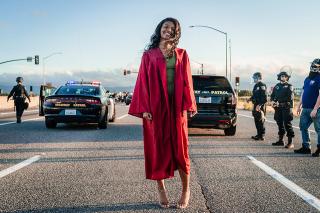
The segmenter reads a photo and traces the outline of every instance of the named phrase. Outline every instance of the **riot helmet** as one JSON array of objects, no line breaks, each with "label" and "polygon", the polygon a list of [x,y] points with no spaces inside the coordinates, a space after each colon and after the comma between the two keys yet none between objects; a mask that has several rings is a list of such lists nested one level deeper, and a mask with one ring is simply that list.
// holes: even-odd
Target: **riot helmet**
[{"label": "riot helmet", "polygon": [[16,81],[18,84],[19,82],[22,83],[23,81],[23,77],[18,77],[17,76]]},{"label": "riot helmet", "polygon": [[285,66],[280,69],[280,73],[278,74],[277,75],[277,80],[281,81],[279,80],[281,80],[281,76],[286,76],[288,79],[289,80],[291,76],[292,72],[292,70],[290,66]]},{"label": "riot helmet", "polygon": [[320,73],[320,59],[318,58],[316,58],[316,60],[315,58],[311,64],[310,68],[310,72],[319,73]]}]

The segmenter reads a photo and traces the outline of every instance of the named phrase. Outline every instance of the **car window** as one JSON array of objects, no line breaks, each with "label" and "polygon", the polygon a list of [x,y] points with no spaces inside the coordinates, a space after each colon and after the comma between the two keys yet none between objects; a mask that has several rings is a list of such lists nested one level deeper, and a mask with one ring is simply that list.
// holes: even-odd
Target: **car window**
[{"label": "car window", "polygon": [[57,91],[55,94],[58,95],[90,95],[95,96],[100,94],[100,90],[99,87],[92,86],[74,85],[68,85],[64,86],[61,86]]},{"label": "car window", "polygon": [[193,76],[193,82],[194,90],[206,91],[215,90],[227,90],[228,92],[232,91],[232,89],[227,79],[223,77],[219,76]]}]

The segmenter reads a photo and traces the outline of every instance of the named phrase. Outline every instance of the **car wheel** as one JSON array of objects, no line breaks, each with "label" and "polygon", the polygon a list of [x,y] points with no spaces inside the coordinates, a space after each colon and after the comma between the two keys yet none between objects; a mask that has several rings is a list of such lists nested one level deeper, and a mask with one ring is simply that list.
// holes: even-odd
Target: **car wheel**
[{"label": "car wheel", "polygon": [[46,128],[56,128],[57,124],[57,122],[53,120],[51,120],[47,118],[45,118],[45,122]]},{"label": "car wheel", "polygon": [[236,132],[236,126],[233,126],[227,129],[224,129],[225,135],[228,136],[234,136]]},{"label": "car wheel", "polygon": [[114,122],[116,117],[116,109],[114,104],[114,112],[112,118],[108,121],[113,122]]},{"label": "car wheel", "polygon": [[100,122],[99,120],[98,127],[100,129],[106,129],[107,128],[107,124],[108,118],[107,119],[108,115],[108,110],[105,110],[105,115],[104,115],[102,120]]}]

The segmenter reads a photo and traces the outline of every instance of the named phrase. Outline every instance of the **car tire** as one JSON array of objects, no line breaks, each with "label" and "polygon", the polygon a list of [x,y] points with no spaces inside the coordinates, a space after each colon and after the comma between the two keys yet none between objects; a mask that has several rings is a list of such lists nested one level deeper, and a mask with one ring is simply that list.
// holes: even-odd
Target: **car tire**
[{"label": "car tire", "polygon": [[224,132],[226,136],[234,136],[236,132],[236,126],[233,126],[227,129],[224,129]]},{"label": "car tire", "polygon": [[100,129],[107,129],[108,117],[107,119],[108,115],[108,110],[105,110],[105,115],[104,115],[102,120],[100,122],[99,120],[98,127]]},{"label": "car tire", "polygon": [[57,124],[57,122],[51,119],[51,120],[46,117],[45,120],[46,129],[47,128],[56,128]]},{"label": "car tire", "polygon": [[114,122],[116,118],[116,109],[114,104],[114,112],[112,118],[108,121],[110,122]]}]

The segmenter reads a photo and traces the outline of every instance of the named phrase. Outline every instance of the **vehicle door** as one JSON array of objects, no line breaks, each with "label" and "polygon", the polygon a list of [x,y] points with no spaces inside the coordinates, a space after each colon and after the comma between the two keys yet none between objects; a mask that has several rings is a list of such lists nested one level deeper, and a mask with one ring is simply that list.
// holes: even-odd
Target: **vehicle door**
[{"label": "vehicle door", "polygon": [[39,116],[44,116],[44,108],[43,110],[44,102],[46,97],[52,95],[56,89],[55,87],[46,85],[42,85],[40,86],[39,101]]}]

